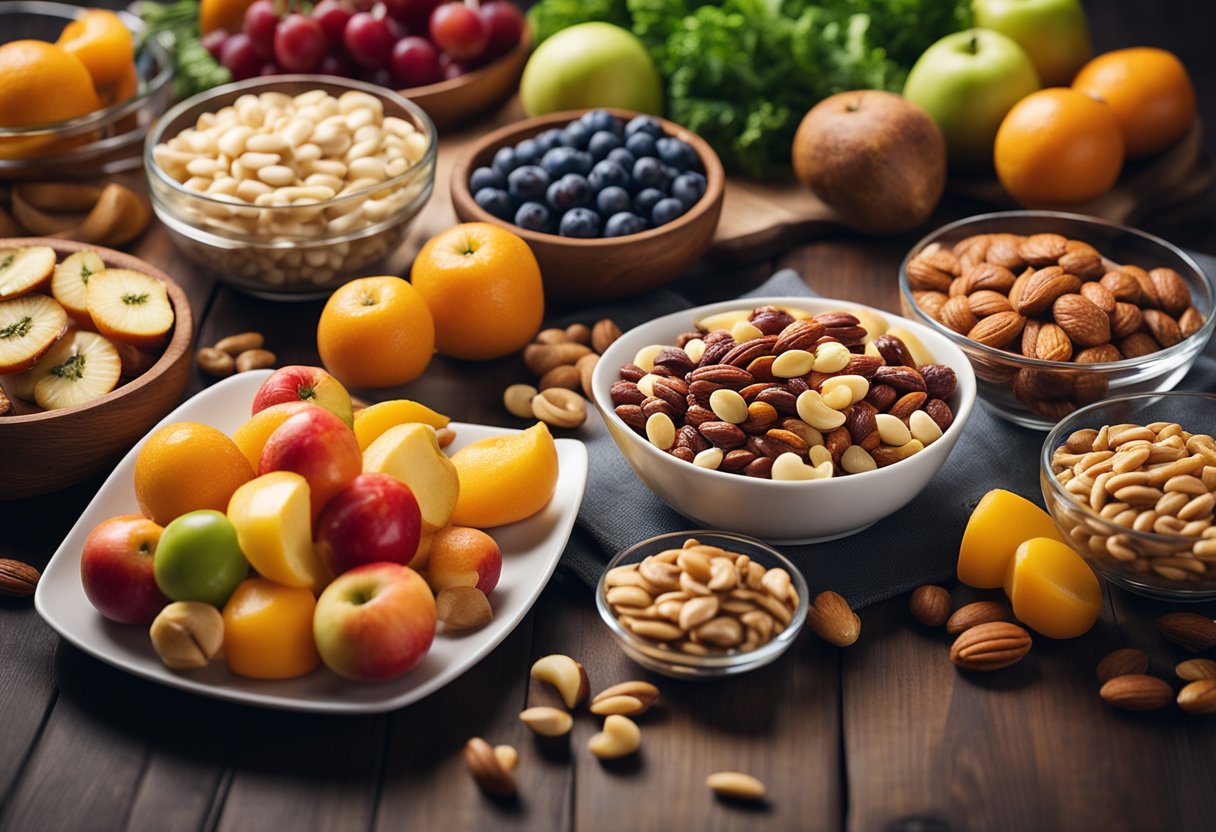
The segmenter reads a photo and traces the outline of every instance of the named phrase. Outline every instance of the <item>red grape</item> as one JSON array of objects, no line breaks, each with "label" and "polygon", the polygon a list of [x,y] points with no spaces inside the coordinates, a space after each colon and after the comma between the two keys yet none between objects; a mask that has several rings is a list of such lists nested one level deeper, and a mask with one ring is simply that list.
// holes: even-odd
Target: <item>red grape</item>
[{"label": "red grape", "polygon": [[344,43],[351,57],[362,66],[369,69],[376,69],[387,65],[395,41],[392,30],[386,20],[369,12],[360,12],[353,15],[345,28]]},{"label": "red grape", "polygon": [[514,48],[520,41],[525,23],[524,15],[519,8],[507,0],[492,0],[480,7],[479,13],[489,32],[489,44],[487,51],[492,57],[504,54]]},{"label": "red grape", "polygon": [[387,12],[390,16],[404,25],[410,34],[425,36],[429,19],[432,12],[444,0],[383,0]]},{"label": "red grape", "polygon": [[223,47],[220,60],[223,66],[229,70],[235,80],[242,80],[253,77],[259,74],[262,68],[264,60],[254,45],[249,35],[242,32],[233,35],[228,38]]},{"label": "red grape", "polygon": [[253,45],[264,58],[272,58],[274,53],[274,41],[275,33],[279,23],[279,17],[275,10],[272,0],[255,0],[246,11],[242,28],[242,32],[249,37]]},{"label": "red grape", "polygon": [[201,37],[200,43],[218,62],[221,58],[222,52],[224,44],[230,36],[226,30],[222,29],[214,29]]},{"label": "red grape", "polygon": [[447,60],[440,61],[444,80],[451,80],[461,76],[471,71],[472,67],[466,63],[448,58],[445,54],[444,56]]},{"label": "red grape", "polygon": [[401,87],[414,87],[433,83],[443,78],[439,60],[439,52],[431,42],[421,37],[408,36],[397,42],[393,49],[391,59],[391,70],[394,83]]},{"label": "red grape", "polygon": [[276,64],[275,62],[271,61],[265,63],[258,74],[263,77],[268,76],[272,76],[282,74],[282,72]]},{"label": "red grape", "polygon": [[313,9],[310,16],[320,25],[325,35],[326,40],[331,50],[344,48],[343,42],[344,30],[353,12],[339,0],[321,0]]},{"label": "red grape", "polygon": [[325,56],[316,70],[318,74],[351,78],[356,75],[357,68],[350,59],[343,54],[332,53]]},{"label": "red grape", "polygon": [[285,18],[276,31],[274,42],[276,63],[286,71],[305,73],[310,72],[318,66],[326,53],[326,38],[323,30],[317,21],[298,13],[292,13]]},{"label": "red grape", "polygon": [[429,29],[432,40],[442,49],[457,60],[466,60],[476,58],[484,52],[489,40],[489,34],[486,25],[477,12],[460,2],[449,2],[439,6],[433,11],[429,21]]},{"label": "red grape", "polygon": [[359,75],[360,79],[372,84],[379,86],[392,88],[392,80],[390,70],[386,67],[376,69],[366,69]]}]

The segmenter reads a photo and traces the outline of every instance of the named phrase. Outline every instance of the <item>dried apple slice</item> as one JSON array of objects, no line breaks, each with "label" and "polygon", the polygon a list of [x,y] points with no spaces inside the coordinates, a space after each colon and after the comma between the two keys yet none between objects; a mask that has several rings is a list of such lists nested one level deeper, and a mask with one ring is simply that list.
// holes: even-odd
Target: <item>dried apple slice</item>
[{"label": "dried apple slice", "polygon": [[45,286],[51,278],[55,268],[56,256],[52,248],[44,246],[0,249],[0,299],[12,298],[32,292]]},{"label": "dried apple slice", "polygon": [[68,256],[65,260],[55,267],[51,283],[51,293],[72,317],[88,323],[91,319],[87,306],[87,286],[89,277],[106,269],[105,264],[94,251],[79,251]]},{"label": "dried apple slice", "polygon": [[35,385],[35,402],[46,410],[65,408],[85,403],[108,393],[117,385],[121,370],[121,361],[115,348],[105,337],[89,331],[78,330],[73,333],[70,353],[62,362],[49,368],[47,374]]},{"label": "dried apple slice", "polygon": [[0,374],[19,373],[32,368],[45,353],[51,349],[68,329],[68,317],[62,306],[56,300],[44,295],[32,294],[7,300],[0,301]]},{"label": "dried apple slice", "polygon": [[87,288],[87,309],[99,332],[109,337],[136,345],[156,345],[174,324],[174,312],[165,287],[160,281],[146,274],[126,269],[106,269],[90,276]]}]

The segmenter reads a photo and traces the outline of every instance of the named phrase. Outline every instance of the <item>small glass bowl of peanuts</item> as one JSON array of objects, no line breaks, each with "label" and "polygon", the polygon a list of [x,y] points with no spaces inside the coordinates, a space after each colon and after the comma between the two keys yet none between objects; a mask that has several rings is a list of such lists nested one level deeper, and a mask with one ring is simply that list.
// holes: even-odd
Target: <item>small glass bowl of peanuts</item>
[{"label": "small glass bowl of peanuts", "polygon": [[643,540],[617,554],[607,566],[596,591],[596,608],[628,657],[644,667],[667,676],[684,679],[710,679],[742,673],[767,665],[781,656],[796,639],[805,622],[809,604],[807,583],[797,568],[779,552],[757,539],[725,532],[700,530],[663,534]]},{"label": "small glass bowl of peanuts", "polygon": [[390,90],[355,80],[313,75],[288,75],[252,79],[215,88],[179,103],[150,131],[143,156],[154,209],[178,248],[221,280],[251,294],[277,299],[316,299],[354,276],[371,272],[399,248],[410,223],[432,194],[437,143],[434,124],[421,108]]},{"label": "small glass bowl of peanuts", "polygon": [[1168,600],[1201,601],[1216,597],[1216,431],[1216,393],[1172,392],[1114,398],[1082,409],[1061,421],[1048,435],[1041,454],[1041,485],[1047,506],[1066,540],[1108,581],[1139,594]]}]

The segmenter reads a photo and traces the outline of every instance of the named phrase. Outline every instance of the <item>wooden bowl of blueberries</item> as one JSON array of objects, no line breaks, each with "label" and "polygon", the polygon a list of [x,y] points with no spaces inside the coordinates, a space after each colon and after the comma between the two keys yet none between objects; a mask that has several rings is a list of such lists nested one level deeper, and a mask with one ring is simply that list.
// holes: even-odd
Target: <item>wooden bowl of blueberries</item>
[{"label": "wooden bowl of blueberries", "polygon": [[656,288],[684,273],[711,245],[721,211],[725,179],[721,162],[709,145],[690,131],[665,119],[624,110],[601,109],[553,113],[517,122],[490,133],[468,149],[452,168],[451,194],[456,213],[462,221],[481,221],[507,228],[526,240],[539,261],[548,298],[557,301],[586,301],[614,299]]}]

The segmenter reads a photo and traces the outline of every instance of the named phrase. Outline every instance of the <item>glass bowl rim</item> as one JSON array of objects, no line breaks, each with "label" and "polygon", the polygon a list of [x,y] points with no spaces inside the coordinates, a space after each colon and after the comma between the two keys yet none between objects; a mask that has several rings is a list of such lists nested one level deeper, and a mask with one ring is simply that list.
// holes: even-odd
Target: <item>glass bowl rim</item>
[{"label": "glass bowl rim", "polygon": [[[1055,370],[1066,368],[1089,371],[1115,371],[1135,369],[1157,360],[1183,355],[1192,349],[1202,349],[1216,329],[1216,283],[1186,251],[1164,239],[1132,227],[1096,217],[1059,211],[1023,210],[989,212],[959,219],[942,226],[920,238],[908,251],[899,265],[899,283],[901,296],[911,307],[917,320],[957,344],[961,349],[974,351],[1002,362],[1028,367]],[[1044,218],[1102,226],[1141,238],[1149,243],[1160,246],[1179,258],[1197,277],[1206,294],[1210,310],[1198,331],[1171,346],[1147,355],[1113,361],[1079,365],[1073,362],[1050,361],[1026,356],[982,344],[950,329],[924,311],[915,301],[907,276],[907,266],[914,255],[941,236],[971,224],[1005,218]]]},{"label": "glass bowl rim", "polygon": [[1056,424],[1047,434],[1040,453],[1040,472],[1047,479],[1052,495],[1072,508],[1080,511],[1085,519],[1094,522],[1098,527],[1110,530],[1110,534],[1126,534],[1134,541],[1157,544],[1193,544],[1197,539],[1181,535],[1144,532],[1116,524],[1096,512],[1088,505],[1082,503],[1066,490],[1052,470],[1051,459],[1054,452],[1071,433],[1084,428],[1072,420],[1081,421],[1092,413],[1109,406],[1141,400],[1146,401],[1165,398],[1184,399],[1204,399],[1216,406],[1216,393],[1201,391],[1173,391],[1132,394],[1105,399],[1074,411]]},{"label": "glass bowl rim", "polygon": [[[768,663],[760,659],[775,658],[787,650],[802,630],[810,605],[809,588],[801,571],[785,556],[768,544],[758,539],[740,533],[702,528],[654,535],[634,543],[617,553],[605,566],[596,586],[596,606],[600,616],[616,638],[629,647],[656,661],[664,661],[687,669],[711,671],[756,662],[758,667]],[[730,542],[738,542],[762,551],[788,573],[799,600],[793,611],[790,624],[767,643],[753,650],[713,656],[698,656],[672,651],[661,659],[653,654],[661,642],[644,639],[630,632],[613,614],[607,604],[605,583],[607,574],[641,549],[663,540],[696,538],[699,542],[705,542],[704,538],[716,538]],[[670,548],[681,548],[682,542]]]}]

